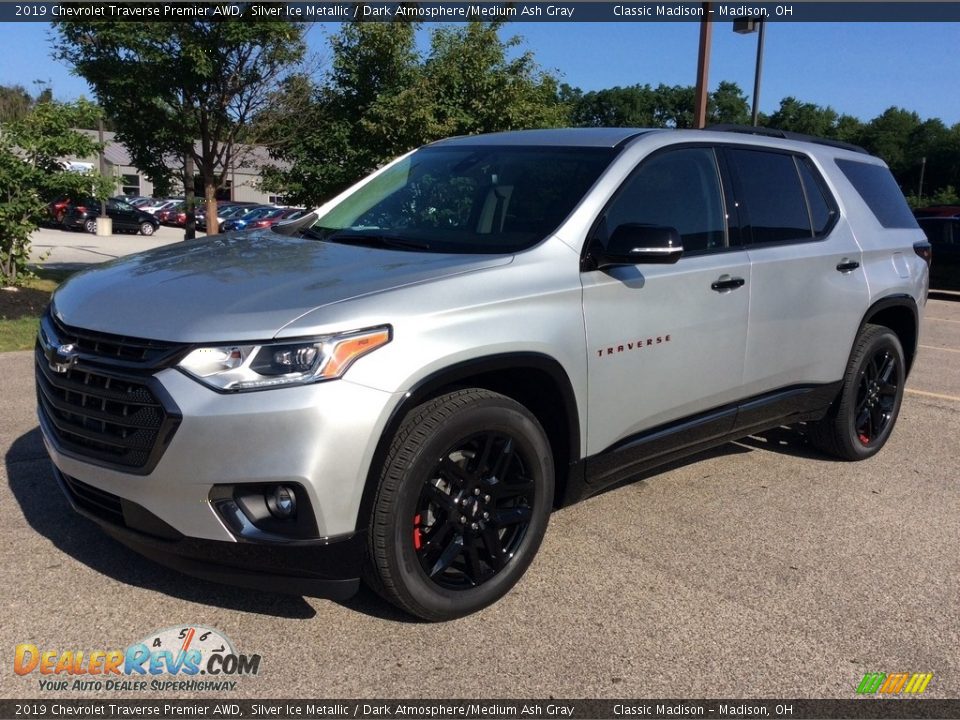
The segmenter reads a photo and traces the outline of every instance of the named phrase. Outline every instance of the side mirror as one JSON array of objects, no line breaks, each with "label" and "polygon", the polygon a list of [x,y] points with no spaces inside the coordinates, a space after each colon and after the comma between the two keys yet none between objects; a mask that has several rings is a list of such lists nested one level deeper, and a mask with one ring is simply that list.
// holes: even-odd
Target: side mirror
[{"label": "side mirror", "polygon": [[677,262],[683,253],[682,241],[676,228],[630,223],[617,226],[611,235],[606,247],[596,255],[596,268],[601,269],[609,267],[648,263],[669,264]]}]

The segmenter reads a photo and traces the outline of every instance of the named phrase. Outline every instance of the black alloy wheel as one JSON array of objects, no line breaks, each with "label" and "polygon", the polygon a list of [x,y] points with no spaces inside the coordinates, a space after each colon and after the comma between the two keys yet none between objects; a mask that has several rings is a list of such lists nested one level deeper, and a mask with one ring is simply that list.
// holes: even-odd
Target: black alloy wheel
[{"label": "black alloy wheel", "polygon": [[522,459],[517,452],[515,440],[510,435],[489,431],[466,438],[443,453],[421,490],[413,520],[413,543],[421,568],[432,581],[444,588],[461,589],[479,586],[501,571],[514,556],[529,529],[534,501],[534,482],[529,478]]},{"label": "black alloy wheel", "polygon": [[415,407],[406,415],[392,440],[384,462],[371,516],[364,576],[368,585],[393,604],[415,616],[432,621],[448,620],[472,613],[495,602],[512,588],[526,571],[541,543],[553,505],[554,477],[552,450],[543,428],[531,411],[510,398],[484,389],[472,388],[450,392]]},{"label": "black alloy wheel", "polygon": [[892,330],[884,326],[867,324],[863,327],[854,344],[839,394],[824,419],[808,425],[812,444],[828,454],[847,460],[863,460],[876,454],[888,440],[894,427],[902,402],[906,377],[906,363],[901,341]]},{"label": "black alloy wheel", "polygon": [[887,348],[880,348],[866,364],[860,375],[854,419],[854,424],[858,439],[864,446],[868,446],[879,438],[884,436],[887,428],[893,420],[893,414],[898,404],[900,395],[898,365],[898,358]]}]

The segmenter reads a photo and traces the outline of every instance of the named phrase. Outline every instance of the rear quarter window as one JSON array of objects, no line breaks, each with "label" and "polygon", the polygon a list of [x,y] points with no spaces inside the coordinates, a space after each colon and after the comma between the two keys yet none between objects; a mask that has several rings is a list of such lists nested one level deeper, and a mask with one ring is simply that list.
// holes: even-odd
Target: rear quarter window
[{"label": "rear quarter window", "polygon": [[909,208],[901,191],[889,170],[884,166],[844,159],[836,159],[836,164],[853,186],[877,219],[884,228],[918,228],[917,223]]}]

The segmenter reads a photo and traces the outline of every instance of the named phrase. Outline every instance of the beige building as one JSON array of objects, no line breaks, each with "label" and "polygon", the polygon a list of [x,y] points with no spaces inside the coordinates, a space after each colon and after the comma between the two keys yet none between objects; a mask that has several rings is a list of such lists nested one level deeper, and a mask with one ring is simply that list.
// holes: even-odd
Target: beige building
[{"label": "beige building", "polygon": [[[224,186],[218,193],[218,199],[263,203],[281,203],[284,198],[260,190],[260,168],[267,164],[279,164],[269,158],[266,148],[259,146],[240,145],[235,152],[232,165],[228,170]],[[154,188],[149,179],[135,166],[125,145],[115,139],[115,132],[104,132],[104,174],[113,177],[115,181],[115,195],[153,196]],[[77,159],[98,168],[99,157]],[[80,130],[86,134],[98,140],[98,132],[93,130]],[[175,188],[174,194],[181,195],[183,187]]]}]

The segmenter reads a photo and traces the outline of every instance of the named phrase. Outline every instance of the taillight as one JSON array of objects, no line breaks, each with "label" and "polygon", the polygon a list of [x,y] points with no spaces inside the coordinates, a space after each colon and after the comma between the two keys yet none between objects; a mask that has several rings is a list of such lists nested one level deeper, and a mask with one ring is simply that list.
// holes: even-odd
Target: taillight
[{"label": "taillight", "polygon": [[917,255],[925,261],[928,267],[930,267],[932,263],[932,248],[929,242],[916,242],[913,247]]},{"label": "taillight", "polygon": [[87,208],[83,206],[76,206],[75,208],[78,212],[83,213],[87,212]]}]

